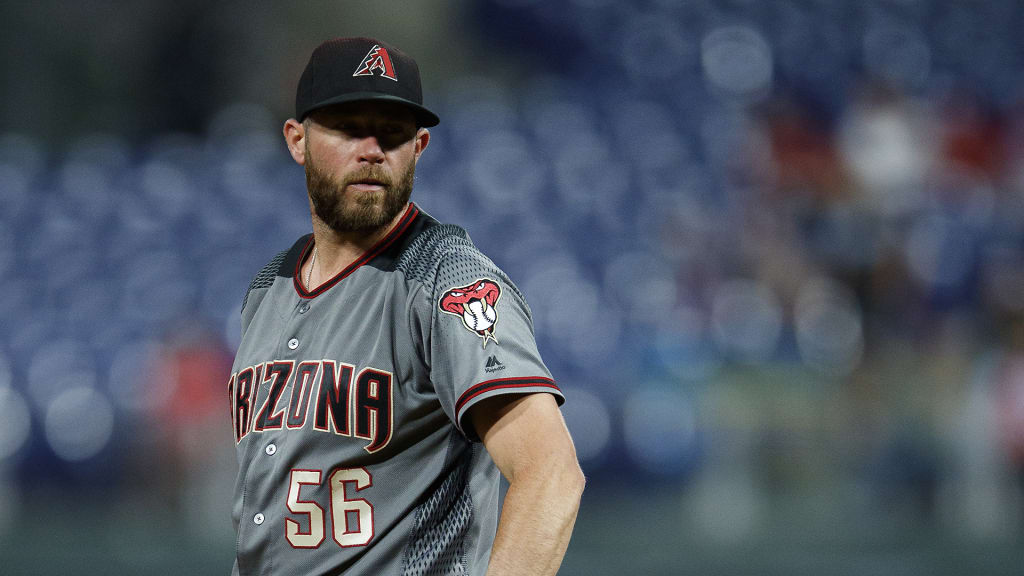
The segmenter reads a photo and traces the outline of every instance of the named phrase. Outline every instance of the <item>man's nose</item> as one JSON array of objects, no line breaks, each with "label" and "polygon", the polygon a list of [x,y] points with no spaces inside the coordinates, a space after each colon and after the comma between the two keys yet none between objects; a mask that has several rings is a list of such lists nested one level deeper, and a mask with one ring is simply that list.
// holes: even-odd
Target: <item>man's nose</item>
[{"label": "man's nose", "polygon": [[373,135],[366,135],[361,140],[359,144],[359,160],[374,163],[381,163],[384,159],[384,152],[377,137]]}]

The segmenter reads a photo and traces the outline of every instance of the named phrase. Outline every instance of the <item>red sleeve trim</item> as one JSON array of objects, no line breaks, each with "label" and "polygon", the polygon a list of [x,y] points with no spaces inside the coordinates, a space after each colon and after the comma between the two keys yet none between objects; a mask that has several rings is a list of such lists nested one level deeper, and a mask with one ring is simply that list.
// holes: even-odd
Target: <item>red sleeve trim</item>
[{"label": "red sleeve trim", "polygon": [[461,413],[466,404],[474,398],[488,392],[500,389],[506,389],[540,387],[552,389],[556,391],[561,392],[553,380],[549,378],[539,377],[520,377],[516,378],[504,378],[486,381],[475,385],[471,387],[463,393],[456,403],[455,410],[457,416]]}]

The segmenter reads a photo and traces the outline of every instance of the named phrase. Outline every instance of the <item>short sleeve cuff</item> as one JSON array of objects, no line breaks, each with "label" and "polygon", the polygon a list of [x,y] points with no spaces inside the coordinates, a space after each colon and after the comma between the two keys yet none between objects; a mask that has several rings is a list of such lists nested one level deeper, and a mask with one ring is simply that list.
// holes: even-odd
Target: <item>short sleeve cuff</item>
[{"label": "short sleeve cuff", "polygon": [[456,420],[458,429],[472,441],[479,441],[478,436],[471,426],[465,426],[464,419],[469,409],[478,402],[487,398],[503,395],[517,395],[537,393],[551,393],[555,398],[557,403],[560,407],[565,400],[561,391],[552,379],[544,377],[516,377],[490,380],[473,385],[462,394],[456,403]]}]

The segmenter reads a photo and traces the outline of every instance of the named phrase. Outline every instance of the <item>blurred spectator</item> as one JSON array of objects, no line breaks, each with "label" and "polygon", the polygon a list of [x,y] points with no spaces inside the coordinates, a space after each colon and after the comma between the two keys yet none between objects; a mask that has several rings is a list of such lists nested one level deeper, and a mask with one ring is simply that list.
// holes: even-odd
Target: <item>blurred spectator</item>
[{"label": "blurred spectator", "polygon": [[199,318],[182,318],[173,323],[150,371],[155,385],[150,391],[156,398],[155,424],[160,432],[154,453],[140,455],[145,463],[153,464],[160,475],[155,479],[167,496],[166,503],[174,505],[185,520],[196,526],[216,526],[224,523],[223,514],[233,480],[234,454],[230,440],[230,405],[227,399],[226,388],[233,356],[220,337]]},{"label": "blurred spectator", "polygon": [[1006,344],[997,373],[997,379],[994,397],[997,407],[998,427],[1001,444],[1006,451],[1007,462],[1015,478],[1020,493],[1020,497],[1024,502],[1024,317],[1015,316],[1006,322]]}]

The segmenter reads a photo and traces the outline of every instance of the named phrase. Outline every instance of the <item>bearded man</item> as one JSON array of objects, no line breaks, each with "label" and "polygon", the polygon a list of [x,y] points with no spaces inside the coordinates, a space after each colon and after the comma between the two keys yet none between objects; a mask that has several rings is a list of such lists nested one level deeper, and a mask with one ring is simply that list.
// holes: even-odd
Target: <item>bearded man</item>
[{"label": "bearded man", "polygon": [[[410,201],[416,164],[427,148],[437,116],[423,106],[418,65],[392,45],[371,38],[341,38],[325,42],[315,49],[298,83],[295,117],[285,121],[283,132],[290,156],[305,169],[313,230],[274,258],[253,279],[242,306],[242,335],[228,387],[239,467],[232,513],[239,541],[233,574],[466,575],[555,575],[568,545],[585,481],[559,409],[564,397],[542,361],[534,339],[531,313],[521,292],[495,264],[476,249],[463,229],[439,223]],[[510,483],[503,505],[499,500],[499,473]]]}]

